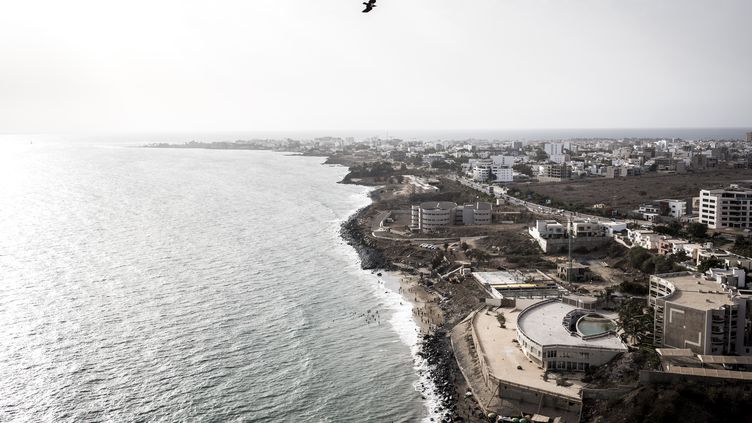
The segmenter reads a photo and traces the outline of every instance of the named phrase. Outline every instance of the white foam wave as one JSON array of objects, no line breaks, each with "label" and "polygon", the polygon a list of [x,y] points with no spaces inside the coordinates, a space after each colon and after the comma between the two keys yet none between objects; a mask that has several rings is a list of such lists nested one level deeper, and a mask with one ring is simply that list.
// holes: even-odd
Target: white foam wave
[{"label": "white foam wave", "polygon": [[399,275],[388,272],[382,272],[382,278],[386,281],[383,285],[378,283],[379,277],[373,274],[368,275],[378,280],[373,284],[376,294],[392,312],[389,322],[394,331],[398,334],[401,341],[409,347],[414,363],[413,368],[418,376],[418,380],[413,385],[416,391],[424,397],[427,414],[424,418],[423,422],[440,421],[446,413],[437,410],[441,403],[434,381],[430,377],[430,367],[426,360],[419,356],[420,348],[419,327],[412,314],[413,303],[407,300],[393,288],[399,287]]}]

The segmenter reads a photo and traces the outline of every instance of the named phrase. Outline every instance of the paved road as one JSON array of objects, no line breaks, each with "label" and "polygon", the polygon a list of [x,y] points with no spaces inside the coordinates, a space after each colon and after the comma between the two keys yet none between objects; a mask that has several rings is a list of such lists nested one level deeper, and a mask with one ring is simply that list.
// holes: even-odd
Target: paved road
[{"label": "paved road", "polygon": [[[484,184],[470,180],[466,178],[462,178],[451,176],[449,178],[454,180],[464,185],[482,192],[487,193],[492,191],[488,188],[492,188],[495,197],[502,199],[511,204],[526,207],[529,211],[541,214],[547,214],[569,219],[587,219],[603,223],[610,223],[616,220],[608,218],[560,209],[550,207],[530,202],[508,195],[502,191],[501,187]],[[650,221],[628,219],[644,225],[652,225]]]}]

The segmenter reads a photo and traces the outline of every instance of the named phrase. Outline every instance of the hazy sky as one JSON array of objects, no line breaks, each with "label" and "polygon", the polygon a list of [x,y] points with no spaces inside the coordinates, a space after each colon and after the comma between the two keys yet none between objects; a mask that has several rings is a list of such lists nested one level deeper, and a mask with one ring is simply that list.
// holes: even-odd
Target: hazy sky
[{"label": "hazy sky", "polygon": [[0,131],[175,131],[354,129],[499,129],[514,128],[744,126],[752,124],[752,0],[380,0],[371,14],[361,14],[361,0],[133,0],[116,2],[104,0],[25,0],[0,2]]}]

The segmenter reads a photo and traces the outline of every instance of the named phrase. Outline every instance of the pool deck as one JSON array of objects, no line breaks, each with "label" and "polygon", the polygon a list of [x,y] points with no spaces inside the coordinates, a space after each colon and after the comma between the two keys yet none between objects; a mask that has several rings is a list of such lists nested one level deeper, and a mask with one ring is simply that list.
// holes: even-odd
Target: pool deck
[{"label": "pool deck", "polygon": [[608,335],[586,340],[578,336],[572,334],[562,325],[562,321],[568,313],[578,308],[561,302],[555,301],[538,305],[522,315],[516,323],[527,337],[541,345],[562,345],[586,348],[601,348],[626,351],[626,347],[617,335]]},{"label": "pool deck", "polygon": [[[494,312],[479,312],[473,320],[473,325],[478,338],[478,342],[484,353],[489,372],[498,380],[504,381],[580,401],[580,392],[584,384],[577,380],[569,380],[572,386],[557,386],[556,381],[552,378],[547,381],[543,379],[544,371],[526,357],[521,350],[516,342],[517,318],[521,309],[541,300],[518,300],[515,309],[501,309],[506,319],[506,328],[500,328]],[[519,370],[517,366],[521,366],[523,370]]]}]

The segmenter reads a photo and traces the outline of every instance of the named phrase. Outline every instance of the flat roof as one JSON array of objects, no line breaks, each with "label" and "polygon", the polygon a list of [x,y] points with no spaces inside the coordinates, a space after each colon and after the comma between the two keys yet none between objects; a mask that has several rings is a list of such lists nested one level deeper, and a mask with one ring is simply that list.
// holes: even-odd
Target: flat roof
[{"label": "flat roof", "polygon": [[564,318],[569,312],[579,308],[557,301],[537,303],[519,314],[517,326],[529,338],[542,346],[549,345],[561,345],[590,348],[603,348],[621,350],[627,349],[618,336],[612,334],[585,340],[578,336],[572,334],[561,324]]},{"label": "flat roof", "polygon": [[703,368],[681,367],[673,367],[665,373],[667,373],[696,376],[712,377],[717,378],[743,380],[748,381],[752,381],[752,373],[748,372]]},{"label": "flat roof", "polygon": [[444,210],[456,208],[457,204],[453,202],[445,201],[431,201],[429,202],[424,202],[420,203],[420,208],[423,209],[444,209]]},{"label": "flat roof", "polygon": [[523,283],[524,281],[519,278],[515,277],[511,272],[503,271],[499,271],[495,272],[473,272],[472,274],[479,282],[493,286],[507,285]]},{"label": "flat roof", "polygon": [[689,349],[683,349],[661,348],[657,348],[656,351],[658,354],[664,357],[694,357],[694,352]]},{"label": "flat roof", "polygon": [[752,365],[752,356],[733,356],[711,355],[698,355],[700,361],[706,364],[735,364]]},{"label": "flat roof", "polygon": [[535,279],[530,277],[541,276],[535,273],[531,274],[524,274],[520,272],[497,271],[495,272],[473,272],[472,274],[480,283],[488,285],[498,289],[507,289],[524,287],[528,288],[545,287],[556,284],[550,279]]},{"label": "flat roof", "polygon": [[664,275],[656,275],[656,277],[664,280],[674,285],[675,288],[674,293],[660,299],[680,305],[690,307],[695,309],[708,311],[717,309],[724,305],[733,305],[734,303],[728,293],[724,291],[720,284],[713,280],[706,280],[702,275],[685,272],[684,273]]}]

